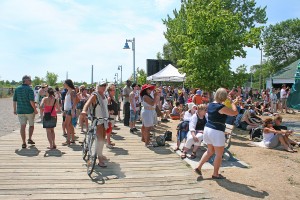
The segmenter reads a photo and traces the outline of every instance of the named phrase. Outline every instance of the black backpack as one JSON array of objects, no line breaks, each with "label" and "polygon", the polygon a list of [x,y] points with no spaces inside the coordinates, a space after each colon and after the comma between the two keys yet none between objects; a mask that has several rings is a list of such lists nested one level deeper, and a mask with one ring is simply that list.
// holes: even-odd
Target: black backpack
[{"label": "black backpack", "polygon": [[262,139],[263,134],[262,133],[262,129],[260,128],[252,128],[249,133],[250,138],[252,141],[255,137],[256,138]]}]

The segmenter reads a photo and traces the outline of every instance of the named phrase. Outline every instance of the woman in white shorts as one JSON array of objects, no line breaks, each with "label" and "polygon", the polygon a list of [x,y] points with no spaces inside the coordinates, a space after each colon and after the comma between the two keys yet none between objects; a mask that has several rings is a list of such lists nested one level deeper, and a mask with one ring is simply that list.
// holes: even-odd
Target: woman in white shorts
[{"label": "woman in white shorts", "polygon": [[200,146],[203,139],[203,132],[205,125],[207,121],[206,116],[207,107],[205,104],[201,104],[197,106],[197,111],[191,118],[189,124],[189,131],[187,135],[187,139],[183,149],[183,153],[181,156],[182,159],[186,158],[187,151],[194,145],[194,147],[192,153],[190,157],[191,159],[195,159],[196,157],[196,153],[199,146]]},{"label": "woman in white shorts", "polygon": [[[236,109],[235,101],[232,101],[231,97],[227,93],[226,89],[220,87],[216,92],[214,98],[214,102],[210,103],[207,110],[208,116],[208,120],[205,126],[204,131],[203,139],[207,146],[207,151],[203,155],[200,161],[198,166],[195,171],[198,175],[202,176],[201,169],[204,163],[208,161],[213,154],[217,154],[214,160],[214,171],[212,177],[214,179],[225,179],[225,177],[219,174],[219,170],[220,166],[221,166],[225,143],[225,135],[224,133],[226,126],[225,124],[227,116],[234,116],[238,114],[237,107]],[[226,107],[223,103],[227,98],[231,101],[231,108]]]}]

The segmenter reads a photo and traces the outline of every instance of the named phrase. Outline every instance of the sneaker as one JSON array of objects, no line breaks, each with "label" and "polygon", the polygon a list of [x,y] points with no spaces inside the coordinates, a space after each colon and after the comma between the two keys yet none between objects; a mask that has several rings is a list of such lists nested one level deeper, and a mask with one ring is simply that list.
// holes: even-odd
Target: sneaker
[{"label": "sneaker", "polygon": [[130,133],[134,133],[134,129],[130,129]]},{"label": "sneaker", "polygon": [[132,129],[135,131],[140,131],[135,127]]},{"label": "sneaker", "polygon": [[29,139],[28,140],[28,144],[35,144],[35,142],[33,140]]}]

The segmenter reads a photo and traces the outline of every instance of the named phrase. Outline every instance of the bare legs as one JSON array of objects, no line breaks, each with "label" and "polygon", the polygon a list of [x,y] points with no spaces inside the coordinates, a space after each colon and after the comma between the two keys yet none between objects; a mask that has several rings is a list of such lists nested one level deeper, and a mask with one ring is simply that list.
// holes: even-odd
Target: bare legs
[{"label": "bare legs", "polygon": [[67,131],[67,143],[70,143],[70,140],[72,136],[72,141],[74,141],[75,140],[74,135],[74,128],[72,124],[72,116],[70,115],[66,115],[65,124]]},{"label": "bare legs", "polygon": [[47,136],[49,143],[49,149],[54,149],[56,148],[55,139],[55,135],[54,128],[46,128]]},{"label": "bare legs", "polygon": [[144,127],[144,125],[143,125],[141,130],[142,132],[142,141],[146,143],[145,144],[146,146],[150,144],[150,133],[151,127]]},{"label": "bare legs", "polygon": [[222,161],[222,156],[224,151],[224,147],[215,147],[210,144],[208,144],[208,148],[206,152],[203,155],[201,159],[197,168],[201,171],[202,167],[203,166],[205,162],[207,162],[211,156],[212,156],[215,152],[216,156],[214,160],[214,169],[213,176],[218,177],[219,177],[219,169],[221,165]]},{"label": "bare legs", "polygon": [[[26,124],[22,124],[20,130],[20,132],[23,144],[26,144]],[[33,133],[34,129],[34,126],[29,126],[29,138],[31,141]]]},{"label": "bare legs", "polygon": [[103,124],[97,126],[97,138],[98,143],[96,144],[97,146],[97,152],[98,156],[99,166],[105,167],[106,166],[104,162],[105,158],[103,155],[103,151],[105,140],[106,132],[105,134],[105,129],[103,125]]}]

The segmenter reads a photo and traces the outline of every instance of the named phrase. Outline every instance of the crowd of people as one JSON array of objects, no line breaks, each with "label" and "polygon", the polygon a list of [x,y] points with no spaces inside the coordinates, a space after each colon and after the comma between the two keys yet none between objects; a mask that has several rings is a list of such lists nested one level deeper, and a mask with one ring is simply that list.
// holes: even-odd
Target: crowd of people
[{"label": "crowd of people", "polygon": [[[15,89],[13,100],[14,113],[18,115],[21,127],[22,148],[26,148],[27,144],[36,144],[32,139],[34,127],[34,117],[38,112],[39,107],[40,120],[46,130],[49,143],[49,149],[56,149],[54,128],[57,122],[57,113],[62,111],[63,122],[62,127],[66,142],[62,145],[70,145],[75,142],[75,128],[78,122],[82,132],[87,132],[89,126],[88,117],[92,116],[100,119],[97,124],[97,131],[98,145],[97,150],[99,167],[106,167],[106,157],[102,154],[105,143],[107,148],[114,148],[115,144],[111,140],[111,134],[117,120],[121,121],[120,111],[123,110],[123,120],[124,126],[128,126],[131,134],[137,132],[136,123],[142,123],[141,130],[141,141],[148,147],[153,147],[150,137],[150,133],[154,126],[162,122],[168,123],[170,119],[181,120],[177,137],[177,151],[180,147],[180,143],[184,142],[181,158],[186,158],[188,149],[192,149],[191,159],[195,159],[197,149],[203,141],[207,146],[207,150],[203,155],[195,172],[202,176],[201,167],[215,153],[213,179],[221,179],[226,178],[219,174],[225,143],[225,124],[234,124],[241,129],[248,130],[262,126],[263,130],[264,141],[269,148],[273,148],[281,143],[288,152],[296,152],[291,145],[300,145],[287,137],[293,132],[288,130],[276,129],[269,124],[273,122],[271,118],[263,121],[259,115],[277,116],[276,121],[280,121],[278,117],[278,111],[289,113],[285,103],[289,92],[284,84],[280,91],[273,89],[271,93],[269,89],[265,90],[259,95],[250,90],[245,92],[239,87],[231,89],[219,88],[212,95],[197,88],[190,90],[182,87],[164,86],[156,86],[156,84],[145,84],[141,86],[127,79],[125,88],[118,88],[114,83],[98,82],[95,88],[87,88],[83,85],[76,87],[71,79],[64,80],[63,89],[50,87],[46,84],[42,84],[35,97],[31,85],[31,77],[26,75],[22,78],[23,84]],[[25,132],[27,121],[29,122],[29,137],[26,144],[26,136]]]}]

